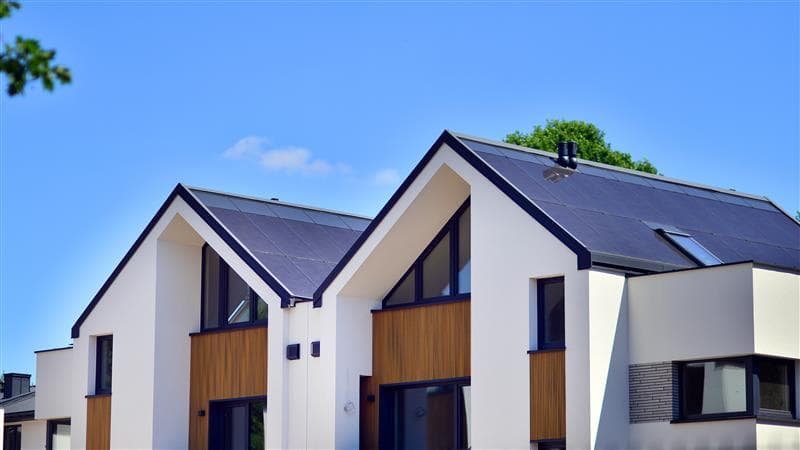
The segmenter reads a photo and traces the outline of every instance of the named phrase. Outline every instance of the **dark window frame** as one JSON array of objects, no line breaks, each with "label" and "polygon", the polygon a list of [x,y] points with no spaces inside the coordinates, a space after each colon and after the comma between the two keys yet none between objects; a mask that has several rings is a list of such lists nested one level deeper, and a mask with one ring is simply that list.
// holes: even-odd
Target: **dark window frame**
[{"label": "dark window frame", "polygon": [[[458,266],[459,220],[470,205],[470,198],[467,198],[435,236],[385,296],[382,301],[382,307],[386,309],[391,308],[423,304],[431,304],[469,298],[472,292],[459,293],[458,278]],[[450,232],[449,239],[450,243],[449,266],[450,295],[446,295],[427,298],[423,298],[423,265],[425,260],[440,242],[446,234]],[[410,302],[387,305],[388,301],[406,278],[413,271],[415,275],[414,297]]]},{"label": "dark window frame", "polygon": [[[260,402],[264,402],[264,408],[267,409],[267,396],[252,396],[246,397],[212,400],[209,401],[209,414],[210,412],[208,431],[208,448],[224,448],[224,441],[225,437],[224,433],[219,433],[224,427],[223,421],[225,416],[220,417],[218,412],[224,409],[236,406],[247,405],[248,409],[248,419],[251,413],[250,409],[253,403]],[[250,435],[248,431],[248,450],[251,446]],[[263,423],[265,438],[266,441],[266,421]]]},{"label": "dark window frame", "polygon": [[254,326],[267,324],[268,320],[268,311],[267,314],[267,319],[257,319],[258,298],[258,294],[248,285],[249,290],[250,316],[248,321],[235,323],[228,323],[228,281],[229,271],[232,270],[225,260],[218,254],[219,261],[218,282],[218,297],[216,302],[219,321],[218,325],[210,327],[206,327],[206,307],[205,303],[206,289],[206,249],[217,252],[206,243],[202,246],[201,257],[201,294],[200,298],[201,304],[200,330],[205,331],[224,329],[246,328]]},{"label": "dark window frame", "polygon": [[[678,416],[673,422],[707,421],[754,417],[759,419],[772,420],[786,420],[794,422],[798,421],[796,398],[795,360],[785,358],[757,355],[746,355],[746,356],[715,358],[682,361],[678,362]],[[685,367],[691,363],[728,362],[732,361],[743,362],[745,366],[746,411],[690,415],[685,412],[686,405],[685,392]],[[775,360],[785,362],[788,367],[789,411],[782,414],[778,411],[766,409],[762,410],[760,406],[760,399],[759,362],[763,360]]]},{"label": "dark window frame", "polygon": [[471,386],[471,377],[457,377],[459,378],[437,379],[420,381],[383,384],[379,386],[378,428],[379,432],[379,449],[386,450],[394,448],[395,434],[394,411],[396,396],[396,392],[406,389],[446,386],[454,386],[454,422],[453,439],[454,444],[461,442],[463,437],[461,433],[462,427],[467,425],[462,423],[461,410],[463,403],[461,388],[465,386]]},{"label": "dark window frame", "polygon": [[538,450],[552,450],[566,448],[566,439],[542,439],[544,440],[530,441],[537,443]]},{"label": "dark window frame", "polygon": [[[113,385],[113,334],[96,336],[95,367],[95,395],[109,395],[112,393]],[[112,373],[109,382],[109,387],[105,388],[101,386],[101,360],[102,362],[101,353],[102,345],[100,344],[104,341],[110,341],[112,350],[111,351],[112,359],[111,363]]]},{"label": "dark window frame", "polygon": [[[545,285],[561,283],[565,288],[565,279],[563,275],[557,277],[553,277],[538,279],[536,281],[537,297],[536,295],[537,321],[537,350],[565,349],[565,336],[564,336],[560,342],[545,342],[545,328],[544,324],[545,320],[544,301]],[[565,335],[566,330],[565,322],[562,326]],[[564,303],[566,303],[566,295],[564,295]]]},{"label": "dark window frame", "polygon": [[10,444],[8,450],[16,450],[21,449],[22,431],[22,424],[5,424],[3,430],[3,449],[6,449],[6,444]]},{"label": "dark window frame", "polygon": [[[717,265],[723,263],[721,259],[698,241],[692,235],[674,230],[669,230],[661,228],[657,232],[684,255],[696,264],[703,267],[707,267]],[[699,247],[712,257],[718,261],[714,264],[707,264],[701,260],[698,256],[693,253],[675,238],[672,236],[680,236],[691,240]]]},{"label": "dark window frame", "polygon": [[64,418],[62,419],[52,419],[47,421],[47,429],[46,446],[46,450],[53,450],[53,441],[52,443],[53,433],[57,425],[69,425],[71,428],[71,418]]}]

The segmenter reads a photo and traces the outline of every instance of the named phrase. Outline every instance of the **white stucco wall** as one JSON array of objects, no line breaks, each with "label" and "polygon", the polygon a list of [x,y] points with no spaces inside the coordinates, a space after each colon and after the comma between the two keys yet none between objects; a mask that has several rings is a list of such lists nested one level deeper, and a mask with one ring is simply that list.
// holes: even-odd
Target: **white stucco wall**
[{"label": "white stucco wall", "polygon": [[757,448],[763,450],[773,450],[796,449],[800,449],[800,426],[794,425],[783,425],[759,423],[756,426],[756,440]]},{"label": "white stucco wall", "polygon": [[67,418],[71,417],[72,362],[72,348],[40,352],[36,353],[36,371],[37,377],[35,401],[35,419],[44,419]]},{"label": "white stucco wall", "polygon": [[800,275],[779,271],[755,267],[752,274],[753,280],[754,342],[755,353],[800,359]]},{"label": "white stucco wall", "polygon": [[655,422],[634,424],[630,425],[630,449],[654,449],[675,450],[692,449],[747,450],[756,448],[756,426],[755,419],[740,419],[734,420],[673,424],[666,422]]},{"label": "white stucco wall", "polygon": [[29,421],[21,422],[22,428],[22,435],[21,450],[42,450],[46,448],[46,442],[47,420],[33,420]]}]

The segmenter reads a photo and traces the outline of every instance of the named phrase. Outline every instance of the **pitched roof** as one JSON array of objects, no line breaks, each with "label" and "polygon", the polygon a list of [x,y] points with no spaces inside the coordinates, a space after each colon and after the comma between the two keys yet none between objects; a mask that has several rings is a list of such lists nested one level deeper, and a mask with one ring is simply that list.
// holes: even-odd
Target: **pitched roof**
[{"label": "pitched roof", "polygon": [[13,420],[25,420],[32,419],[34,415],[35,403],[35,390],[34,390],[4,399],[0,400],[0,409],[4,410],[7,422]]},{"label": "pitched roof", "polygon": [[[456,134],[460,140],[584,245],[592,254],[593,262],[618,263],[657,271],[697,266],[654,230],[660,228],[677,230],[691,236],[725,263],[747,261],[800,270],[800,225],[766,198],[682,181],[582,160],[575,171],[562,170],[555,162],[552,153]],[[556,176],[556,171],[568,176]]]},{"label": "pitched roof", "polygon": [[371,221],[362,216],[271,200],[267,200],[197,188],[188,188],[200,201],[255,257],[266,269],[287,291],[291,297],[310,300],[315,290]]}]

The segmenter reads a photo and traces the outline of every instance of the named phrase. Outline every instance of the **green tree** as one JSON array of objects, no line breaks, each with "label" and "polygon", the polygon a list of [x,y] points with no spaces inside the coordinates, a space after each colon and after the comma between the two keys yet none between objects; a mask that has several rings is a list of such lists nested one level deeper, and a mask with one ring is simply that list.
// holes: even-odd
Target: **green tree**
[{"label": "green tree", "polygon": [[[27,83],[36,80],[41,80],[42,86],[48,91],[52,91],[56,82],[66,84],[71,82],[71,71],[64,66],[52,64],[56,54],[55,50],[42,48],[38,40],[20,36],[16,36],[13,45],[3,42],[0,52],[0,72],[6,76],[8,83],[6,89],[8,96],[14,96],[23,93]],[[5,19],[11,16],[13,12],[21,7],[19,2],[10,0],[0,0],[0,19]]]},{"label": "green tree", "polygon": [[574,120],[558,120],[548,119],[545,125],[536,125],[531,133],[524,133],[516,131],[506,136],[505,142],[552,152],[556,152],[558,142],[571,140],[578,143],[578,154],[580,158],[631,169],[654,174],[658,173],[656,167],[646,159],[634,161],[630,154],[613,149],[605,139],[605,133],[595,125],[587,122]]}]

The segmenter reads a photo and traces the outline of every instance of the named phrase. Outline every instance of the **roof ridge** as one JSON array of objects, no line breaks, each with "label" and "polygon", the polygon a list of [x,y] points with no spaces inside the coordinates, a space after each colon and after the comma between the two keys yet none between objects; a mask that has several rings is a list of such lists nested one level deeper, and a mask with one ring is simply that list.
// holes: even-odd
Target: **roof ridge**
[{"label": "roof ridge", "polygon": [[[703,184],[639,171],[589,160],[578,158],[579,163],[587,165],[624,173],[630,175],[653,179],[664,182],[692,187],[755,200],[763,201],[775,205],[768,197]],[[459,139],[466,139],[489,145],[504,147],[512,150],[535,154],[540,156],[553,157],[554,153],[544,150],[531,148],[471,135],[453,131],[449,131]]]},{"label": "roof ridge", "polygon": [[373,220],[373,218],[369,216],[348,212],[326,208],[302,204],[288,202],[243,194],[236,193],[183,184],[187,189],[196,190],[219,195],[225,195],[272,204],[309,210],[327,213],[347,216],[359,219]]}]

